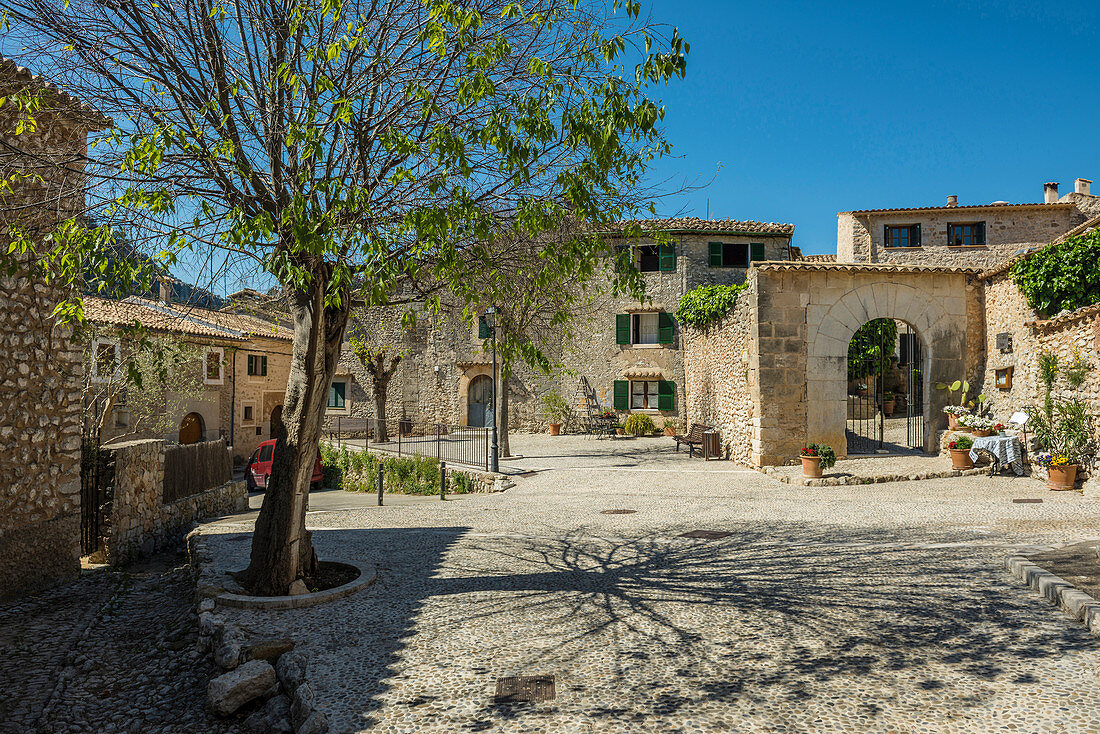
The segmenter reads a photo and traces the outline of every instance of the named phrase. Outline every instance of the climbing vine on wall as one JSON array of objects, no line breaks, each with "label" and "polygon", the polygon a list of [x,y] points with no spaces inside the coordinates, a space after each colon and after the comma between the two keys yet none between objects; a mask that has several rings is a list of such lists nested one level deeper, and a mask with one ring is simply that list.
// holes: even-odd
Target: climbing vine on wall
[{"label": "climbing vine on wall", "polygon": [[898,330],[897,323],[892,319],[884,318],[870,321],[862,325],[853,335],[848,348],[848,379],[853,380],[872,375],[884,374],[889,367],[890,357],[894,355],[897,347]]},{"label": "climbing vine on wall", "polygon": [[738,295],[747,286],[742,285],[712,285],[700,286],[685,293],[681,298],[675,316],[682,325],[698,329],[702,329],[719,320],[731,311],[736,303]]},{"label": "climbing vine on wall", "polygon": [[1096,267],[1100,259],[1100,228],[1086,234],[1070,238],[1060,243],[1053,244],[1015,263],[1011,269],[1011,276],[1014,283],[1025,297],[1032,308],[1048,316],[1053,316],[1064,310],[1073,310],[1100,302],[1100,268]]}]

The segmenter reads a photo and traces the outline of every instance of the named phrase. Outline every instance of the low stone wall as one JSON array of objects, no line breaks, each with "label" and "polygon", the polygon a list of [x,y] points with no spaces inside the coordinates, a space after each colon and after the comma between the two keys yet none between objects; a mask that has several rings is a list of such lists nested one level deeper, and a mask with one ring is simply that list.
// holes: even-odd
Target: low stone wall
[{"label": "low stone wall", "polygon": [[113,487],[103,559],[112,565],[124,563],[180,542],[196,520],[246,510],[248,502],[245,481],[230,482],[168,504],[163,503],[165,442],[158,440],[137,440],[103,448],[107,463],[113,463]]}]

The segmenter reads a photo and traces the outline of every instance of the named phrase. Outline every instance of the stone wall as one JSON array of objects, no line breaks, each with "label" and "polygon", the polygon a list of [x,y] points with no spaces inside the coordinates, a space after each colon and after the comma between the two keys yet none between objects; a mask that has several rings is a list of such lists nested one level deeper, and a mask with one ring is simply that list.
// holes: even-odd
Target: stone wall
[{"label": "stone wall", "polygon": [[[1044,245],[1085,221],[1090,215],[1095,197],[1072,196],[1058,203],[1017,206],[962,207],[873,212],[843,212],[838,215],[838,262],[891,263],[945,267],[992,267],[1008,259],[1021,250]],[[986,245],[974,247],[948,246],[948,223],[967,223],[986,222]],[[921,246],[909,248],[887,248],[884,244],[884,225],[921,225]]]},{"label": "stone wall", "polygon": [[246,510],[249,505],[245,481],[234,481],[168,504],[163,503],[165,441],[145,439],[123,443],[102,449],[106,464],[113,466],[104,555],[105,561],[113,565],[126,563],[137,557],[180,543],[197,520]]},{"label": "stone wall", "polygon": [[[291,344],[285,340],[261,337],[253,335],[249,345],[231,351],[227,350],[227,359],[231,360],[226,369],[226,383],[231,384],[235,392],[234,399],[226,401],[226,410],[232,405],[233,421],[233,452],[235,457],[248,457],[260,443],[271,438],[271,417],[276,408],[281,412],[290,372]],[[249,355],[267,356],[267,375],[249,376],[247,368]],[[251,418],[245,418],[246,407],[251,408]]]}]

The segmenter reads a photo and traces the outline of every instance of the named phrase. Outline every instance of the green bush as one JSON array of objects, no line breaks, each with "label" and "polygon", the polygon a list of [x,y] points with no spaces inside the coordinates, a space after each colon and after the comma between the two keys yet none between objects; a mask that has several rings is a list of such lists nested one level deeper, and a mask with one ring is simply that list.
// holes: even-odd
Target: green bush
[{"label": "green bush", "polygon": [[434,494],[438,492],[439,486],[439,462],[433,457],[408,456],[410,457],[394,457],[386,458],[383,462],[385,482],[385,491],[389,492],[411,494]]},{"label": "green bush", "polygon": [[1011,276],[1014,283],[1027,299],[1032,308],[1048,316],[1053,316],[1064,310],[1073,310],[1100,302],[1100,270],[1095,266],[1100,259],[1100,230],[1094,230],[1086,234],[1070,238],[1060,243],[1050,245],[1015,263],[1011,269]]},{"label": "green bush", "polygon": [[457,494],[466,494],[472,491],[474,483],[473,478],[468,474],[464,472],[453,472],[450,477],[448,491]]},{"label": "green bush", "polygon": [[698,329],[703,329],[719,320],[732,310],[739,294],[747,286],[742,285],[710,285],[697,287],[687,292],[681,298],[675,316],[682,325]]},{"label": "green bush", "polygon": [[628,418],[624,426],[626,433],[637,436],[649,435],[655,431],[656,427],[652,419],[647,414],[633,413]]}]

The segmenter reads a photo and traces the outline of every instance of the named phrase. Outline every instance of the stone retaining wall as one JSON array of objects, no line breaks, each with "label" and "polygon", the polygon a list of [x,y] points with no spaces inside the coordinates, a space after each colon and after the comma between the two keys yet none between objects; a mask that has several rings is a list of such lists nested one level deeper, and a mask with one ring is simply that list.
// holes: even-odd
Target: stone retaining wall
[{"label": "stone retaining wall", "polygon": [[107,463],[113,463],[113,487],[103,559],[114,566],[180,542],[196,520],[246,510],[248,502],[245,481],[233,481],[167,504],[163,502],[165,442],[160,440],[137,440],[103,448]]}]

